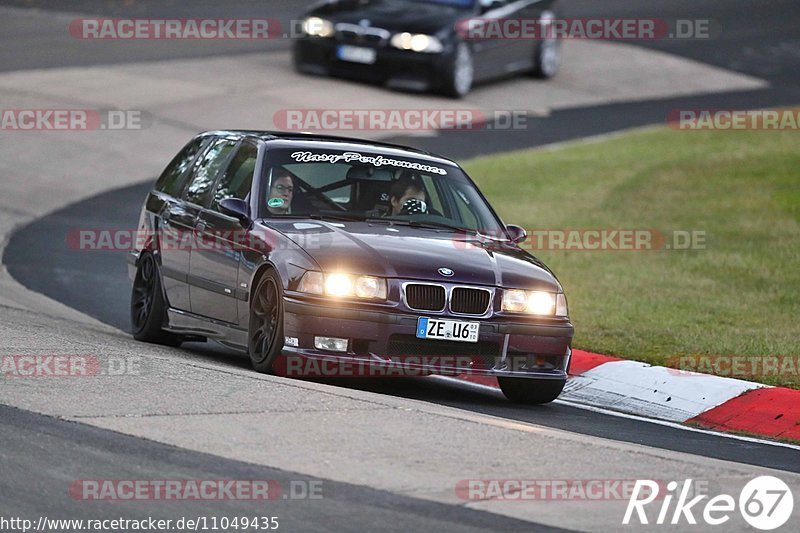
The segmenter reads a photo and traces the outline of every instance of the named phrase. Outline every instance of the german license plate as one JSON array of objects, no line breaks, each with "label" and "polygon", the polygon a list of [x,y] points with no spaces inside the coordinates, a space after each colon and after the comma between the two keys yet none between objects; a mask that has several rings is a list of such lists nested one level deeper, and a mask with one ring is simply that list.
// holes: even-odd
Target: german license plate
[{"label": "german license plate", "polygon": [[479,335],[479,322],[470,322],[442,319],[437,319],[425,317],[419,317],[416,334],[416,338],[427,339],[444,340],[477,343]]},{"label": "german license plate", "polygon": [[346,45],[340,45],[337,50],[337,56],[339,60],[367,64],[374,64],[376,61],[376,50],[371,48],[361,47]]}]

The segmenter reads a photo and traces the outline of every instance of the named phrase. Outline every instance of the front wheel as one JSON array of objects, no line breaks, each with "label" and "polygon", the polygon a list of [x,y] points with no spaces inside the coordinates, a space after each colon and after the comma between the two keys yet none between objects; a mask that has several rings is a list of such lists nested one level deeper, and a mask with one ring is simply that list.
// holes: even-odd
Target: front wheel
[{"label": "front wheel", "polygon": [[565,380],[539,379],[518,378],[506,377],[498,377],[498,381],[503,394],[512,402],[531,405],[545,404],[554,401],[561,393],[565,385]]},{"label": "front wheel", "polygon": [[[533,66],[532,73],[534,77],[545,79],[553,78],[556,75],[560,68],[562,57],[562,42],[559,38],[551,37],[537,41],[534,49]],[[540,27],[545,28],[552,28],[552,23],[555,19],[555,14],[551,11],[545,11],[540,17]]]},{"label": "front wheel", "polygon": [[443,81],[442,92],[446,95],[455,98],[461,98],[467,95],[470,91],[472,87],[474,79],[474,63],[471,50],[467,44],[463,42],[459,42],[456,47],[455,52],[450,63],[446,68],[443,74]]},{"label": "front wheel", "polygon": [[262,373],[270,373],[273,369],[273,364],[281,353],[284,344],[283,327],[283,303],[281,283],[276,271],[270,270],[260,280],[255,291],[252,293],[248,334],[248,352],[254,369]]},{"label": "front wheel", "polygon": [[140,258],[134,280],[130,304],[132,332],[135,339],[140,341],[166,345],[176,347],[182,343],[184,337],[162,330],[166,321],[166,312],[167,306],[164,299],[158,265],[154,256],[150,253],[145,253]]}]

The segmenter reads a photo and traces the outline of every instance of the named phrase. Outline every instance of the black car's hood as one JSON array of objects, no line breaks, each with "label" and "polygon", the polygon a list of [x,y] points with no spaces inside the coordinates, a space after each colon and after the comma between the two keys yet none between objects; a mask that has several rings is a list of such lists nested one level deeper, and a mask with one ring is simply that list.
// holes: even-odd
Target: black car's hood
[{"label": "black car's hood", "polygon": [[343,0],[319,6],[308,14],[329,19],[335,23],[342,22],[358,24],[366,20],[371,27],[382,28],[394,32],[424,33],[434,35],[443,30],[450,28],[454,29],[456,21],[467,14],[471,14],[471,10],[454,8],[449,6],[399,0]]},{"label": "black car's hood", "polygon": [[[426,280],[514,288],[529,288],[555,291],[560,289],[559,283],[543,264],[518,247],[503,245],[476,245],[474,240],[459,232],[418,228],[395,224],[358,222],[345,222],[337,223],[309,220],[273,221],[269,224],[302,247],[324,272],[341,271],[394,278]],[[442,267],[455,271],[453,277],[444,277],[438,271]]]}]

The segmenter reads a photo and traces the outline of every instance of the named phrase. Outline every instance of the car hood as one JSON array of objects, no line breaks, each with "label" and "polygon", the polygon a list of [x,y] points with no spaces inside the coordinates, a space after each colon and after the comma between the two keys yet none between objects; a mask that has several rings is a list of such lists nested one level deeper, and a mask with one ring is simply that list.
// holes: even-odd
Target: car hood
[{"label": "car hood", "polygon": [[393,32],[425,33],[433,35],[446,28],[455,28],[456,21],[472,11],[442,5],[421,3],[398,0],[343,0],[338,2],[322,5],[308,14],[325,18],[335,23],[344,22],[358,25],[365,20],[369,21],[369,26],[386,29]]},{"label": "car hood", "polygon": [[[322,271],[331,272],[337,271],[404,279],[433,281],[512,288],[524,288],[556,291],[561,289],[558,281],[545,265],[519,247],[493,242],[481,244],[462,232],[411,227],[406,225],[362,222],[348,222],[336,223],[313,220],[272,221],[268,223],[301,247],[319,266]],[[441,267],[451,269],[454,273],[450,278],[438,273]]]}]

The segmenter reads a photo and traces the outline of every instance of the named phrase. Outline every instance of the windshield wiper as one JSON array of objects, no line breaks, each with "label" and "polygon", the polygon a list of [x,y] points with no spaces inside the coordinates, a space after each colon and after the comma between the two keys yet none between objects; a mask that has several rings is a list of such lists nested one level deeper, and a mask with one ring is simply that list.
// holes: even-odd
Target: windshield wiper
[{"label": "windshield wiper", "polygon": [[443,222],[432,221],[428,221],[408,220],[407,222],[408,226],[424,228],[441,229],[448,229],[456,231],[463,231],[473,233],[476,231],[466,227],[465,227],[447,223]]},{"label": "windshield wiper", "polygon": [[349,221],[365,221],[369,218],[366,215],[348,212],[324,213],[318,213],[307,214],[307,217],[316,220],[324,220],[329,219]]}]

